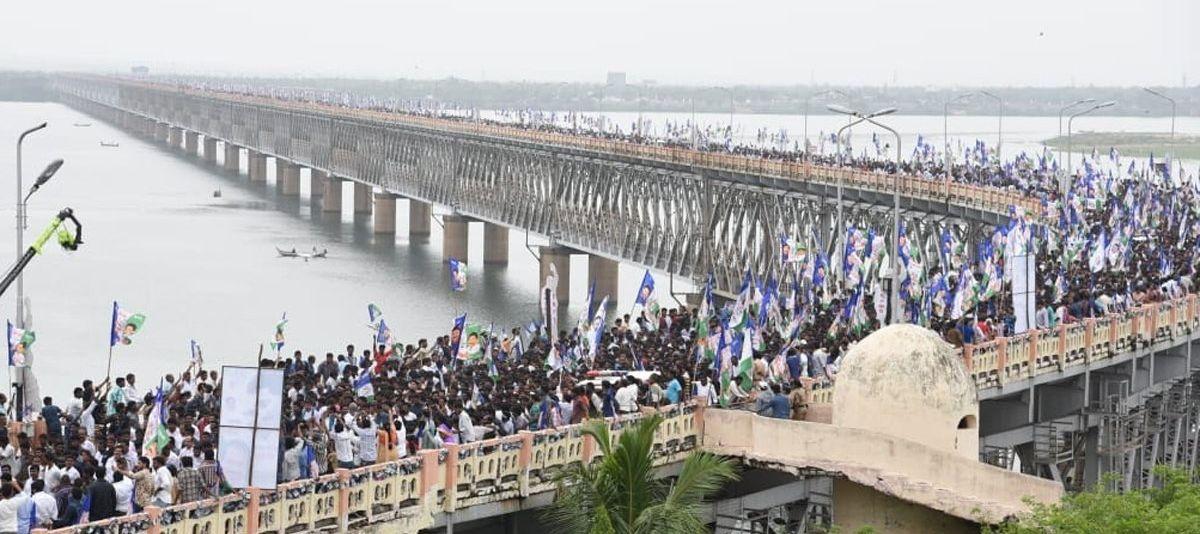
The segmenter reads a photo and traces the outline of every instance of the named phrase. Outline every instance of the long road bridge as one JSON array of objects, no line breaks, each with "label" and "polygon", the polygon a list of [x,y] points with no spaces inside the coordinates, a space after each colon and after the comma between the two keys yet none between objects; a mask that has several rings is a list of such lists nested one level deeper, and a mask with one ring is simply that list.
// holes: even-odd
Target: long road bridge
[{"label": "long road bridge", "polygon": [[[64,75],[54,82],[61,102],[239,174],[245,169],[251,182],[268,182],[267,159],[274,159],[274,181],[281,195],[299,195],[303,168],[311,181],[312,200],[331,213],[341,211],[343,182],[352,182],[355,213],[372,213],[376,233],[395,234],[397,198],[409,201],[409,234],[428,237],[434,205],[443,211],[443,254],[467,259],[467,224],[480,220],[485,226],[484,263],[505,263],[509,229],[546,235],[552,244],[541,251],[542,276],[552,262],[560,273],[559,295],[566,297],[570,254],[589,254],[589,274],[600,292],[616,296],[617,262],[642,265],[692,280],[713,272],[718,290],[732,295],[746,267],[763,277],[780,274],[777,235],[812,235],[825,246],[848,224],[889,227],[894,193],[913,236],[932,247],[943,227],[966,239],[979,240],[1018,206],[1036,219],[1042,209],[1035,200],[1006,191],[917,178],[648,145],[461,121],[376,112],[213,92],[114,78]],[[1071,489],[1098,481],[1105,472],[1115,474],[1117,486],[1127,489],[1154,485],[1153,465],[1164,464],[1195,470],[1200,452],[1200,385],[1191,356],[1192,336],[1200,321],[1196,297],[1190,297],[964,348],[960,356],[975,385],[980,405],[977,427],[980,458],[988,463],[1050,478]],[[812,389],[812,420],[829,423],[837,388]]]}]

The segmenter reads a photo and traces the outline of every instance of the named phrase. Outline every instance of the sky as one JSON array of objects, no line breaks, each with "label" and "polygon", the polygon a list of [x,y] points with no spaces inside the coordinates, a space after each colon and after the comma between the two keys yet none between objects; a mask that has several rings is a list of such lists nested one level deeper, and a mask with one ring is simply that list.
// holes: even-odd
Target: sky
[{"label": "sky", "polygon": [[1194,0],[939,0],[607,0],[586,2],[575,0],[287,0],[60,0],[7,2],[0,17],[0,69],[126,71],[133,65],[147,65],[156,73],[433,79],[454,76],[471,80],[603,82],[607,71],[625,71],[631,82],[653,80],[661,84],[787,84],[962,86],[1179,85],[1200,83],[1200,1]]}]

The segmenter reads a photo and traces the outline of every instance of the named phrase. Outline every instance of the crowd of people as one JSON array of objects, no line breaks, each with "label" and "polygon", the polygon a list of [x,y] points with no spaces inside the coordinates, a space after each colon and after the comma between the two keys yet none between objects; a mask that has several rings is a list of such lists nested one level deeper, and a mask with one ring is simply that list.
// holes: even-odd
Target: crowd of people
[{"label": "crowd of people", "polygon": [[[718,306],[711,275],[697,306],[662,307],[639,292],[639,312],[593,323],[590,308],[576,324],[563,326],[546,312],[541,323],[512,329],[476,330],[478,352],[464,349],[461,330],[413,343],[396,343],[381,334],[379,345],[319,353],[298,350],[260,363],[285,371],[279,479],[284,482],[405,457],[419,450],[562,426],[700,399],[713,404],[740,405],[768,417],[804,419],[808,401],[804,384],[830,384],[851,347],[894,315],[939,331],[953,345],[978,343],[1031,328],[1049,328],[1191,293],[1200,247],[1200,198],[1192,182],[1172,174],[1171,166],[1124,164],[1117,153],[1087,157],[1079,171],[1068,175],[1049,153],[1002,162],[983,142],[945,154],[921,141],[899,171],[939,180],[948,167],[954,181],[1018,190],[1043,202],[1037,217],[1014,210],[1008,223],[971,236],[952,226],[904,226],[899,235],[900,309],[889,311],[883,283],[890,278],[890,229],[861,224],[835,230],[832,242],[820,243],[811,228],[780,237],[790,254],[764,278],[748,272],[734,298]],[[228,493],[216,455],[221,377],[210,369],[191,368],[153,391],[143,391],[132,374],[99,384],[83,381],[63,408],[48,396],[39,415],[45,430],[0,437],[0,534],[136,513],[146,507],[186,503]],[[724,150],[757,157],[803,159],[894,173],[887,146],[875,140],[873,150],[817,155],[809,147],[789,150],[718,143],[705,136],[701,150]],[[685,129],[675,124],[670,138],[623,137],[634,142],[684,143]],[[366,99],[346,98],[325,102],[401,112]],[[1035,314],[1016,309],[1018,287],[1032,296]],[[556,119],[521,123],[576,133]],[[764,144],[781,145],[782,134],[758,133]],[[275,93],[273,98],[313,99],[315,93]],[[235,93],[262,94],[253,88],[231,88]],[[588,128],[592,135],[620,135]]]}]

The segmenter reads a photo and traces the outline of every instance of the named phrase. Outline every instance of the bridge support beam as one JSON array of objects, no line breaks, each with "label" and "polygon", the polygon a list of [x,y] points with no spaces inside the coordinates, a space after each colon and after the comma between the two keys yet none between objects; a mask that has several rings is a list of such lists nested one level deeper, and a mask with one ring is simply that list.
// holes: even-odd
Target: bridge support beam
[{"label": "bridge support beam", "polygon": [[409,234],[410,238],[428,238],[431,231],[431,204],[414,199],[409,199],[408,203],[409,207]]},{"label": "bridge support beam", "polygon": [[468,250],[469,240],[468,236],[470,219],[455,215],[448,215],[443,218],[444,229],[443,234],[443,259],[455,258],[463,262],[469,263]]},{"label": "bridge support beam", "polygon": [[316,198],[323,197],[325,192],[325,184],[328,179],[328,174],[322,171],[316,169],[310,168],[310,198]]},{"label": "bridge support beam", "polygon": [[[558,274],[558,282],[556,287],[557,299],[560,304],[569,302],[570,274],[570,263],[571,251],[563,247],[544,246],[539,248],[539,276],[538,281],[539,293],[550,271],[550,265],[554,266]],[[539,305],[545,297],[539,294]]]},{"label": "bridge support beam", "polygon": [[342,205],[342,189],[343,179],[335,176],[328,176],[325,182],[325,186],[324,193],[322,197],[322,211],[328,213],[340,213]]},{"label": "bridge support beam", "polygon": [[374,194],[375,210],[373,221],[374,233],[377,235],[394,235],[396,231],[396,195],[384,192]]},{"label": "bridge support beam", "polygon": [[169,131],[167,139],[168,145],[175,149],[181,148],[182,143],[183,131],[181,128],[175,127],[169,127]]},{"label": "bridge support beam", "polygon": [[[231,143],[226,142],[224,146],[224,161],[223,168],[227,171],[234,173],[238,173],[240,170],[240,157],[241,147]],[[265,170],[265,160],[264,162],[264,172]],[[265,180],[265,171],[263,174]]]},{"label": "bridge support beam", "polygon": [[261,153],[253,150],[248,150],[247,158],[248,162],[248,172],[251,183],[265,183],[267,175],[267,157]]},{"label": "bridge support beam", "polygon": [[372,186],[364,184],[355,181],[354,188],[354,214],[370,214],[372,210]]},{"label": "bridge support beam", "polygon": [[277,159],[276,170],[276,186],[284,196],[298,196],[300,192],[300,166],[293,163]]},{"label": "bridge support beam", "polygon": [[164,123],[155,122],[151,119],[147,119],[150,123],[152,127],[151,131],[149,132],[152,139],[162,142],[165,142],[168,136],[168,125]]},{"label": "bridge support beam", "polygon": [[203,158],[205,162],[215,165],[217,162],[216,150],[217,152],[217,139],[206,136],[203,141]]},{"label": "bridge support beam", "polygon": [[616,305],[619,295],[619,262],[593,254],[588,256],[588,274],[595,286],[595,299],[602,299],[605,295],[609,295],[609,305]]},{"label": "bridge support beam", "polygon": [[198,155],[199,141],[199,133],[192,131],[184,131],[184,140],[185,152],[189,155]]},{"label": "bridge support beam", "polygon": [[509,233],[509,228],[499,225],[491,223],[484,223],[484,264],[506,265],[508,261]]}]

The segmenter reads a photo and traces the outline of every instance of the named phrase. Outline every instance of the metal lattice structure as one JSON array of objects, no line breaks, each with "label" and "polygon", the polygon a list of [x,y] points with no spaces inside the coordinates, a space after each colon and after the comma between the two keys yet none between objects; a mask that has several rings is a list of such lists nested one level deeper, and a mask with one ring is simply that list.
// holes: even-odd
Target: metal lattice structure
[{"label": "metal lattice structure", "polygon": [[[841,215],[843,226],[872,227],[891,244],[891,193],[788,180],[771,175],[704,168],[599,151],[380,120],[369,120],[314,106],[251,101],[105,78],[63,77],[55,85],[62,101],[98,116],[119,120],[123,114],[143,117],[413,199],[448,206],[454,213],[550,237],[558,244],[583,252],[638,264],[700,282],[711,271],[717,292],[730,295],[748,269],[763,279],[788,275],[777,258],[779,234],[799,235],[813,248],[830,249],[836,235],[837,189],[844,189]],[[914,243],[933,248],[943,227],[958,235],[980,235],[985,227],[1007,219],[1007,207],[970,208],[905,195],[901,200],[902,214]]]}]

